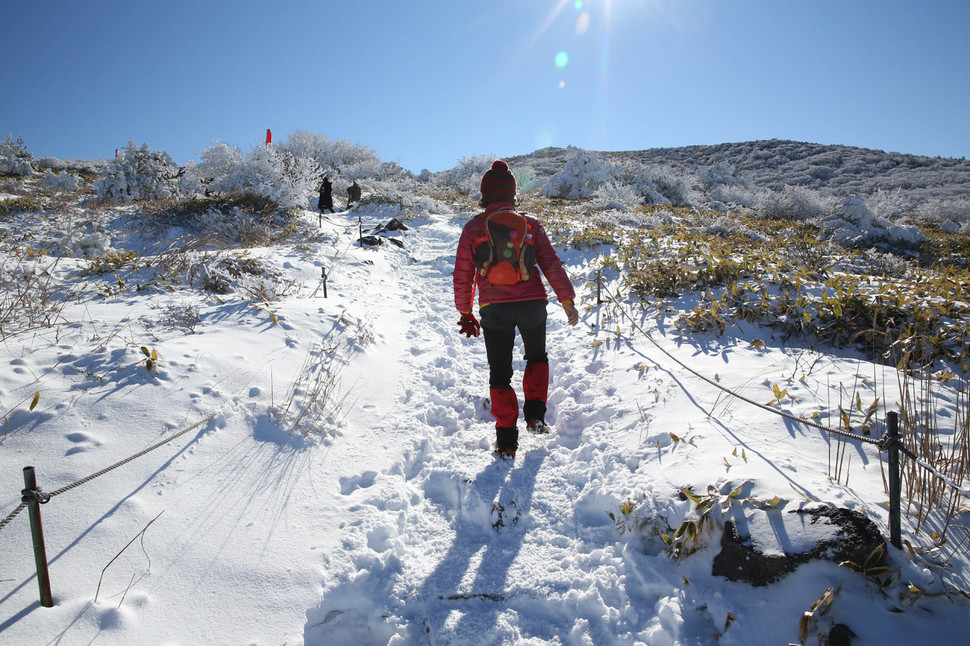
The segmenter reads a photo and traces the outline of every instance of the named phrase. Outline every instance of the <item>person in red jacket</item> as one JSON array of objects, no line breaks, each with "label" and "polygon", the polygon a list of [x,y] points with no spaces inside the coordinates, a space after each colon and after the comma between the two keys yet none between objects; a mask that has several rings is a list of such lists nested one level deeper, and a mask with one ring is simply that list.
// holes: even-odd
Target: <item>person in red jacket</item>
[{"label": "person in red jacket", "polygon": [[[460,314],[460,332],[471,338],[483,331],[489,368],[491,411],[496,421],[496,451],[502,458],[514,458],[518,443],[518,397],[511,384],[513,375],[513,352],[516,328],[523,342],[526,365],[523,377],[523,411],[528,431],[544,432],[549,373],[546,345],[547,292],[539,272],[532,271],[528,278],[513,285],[494,285],[476,272],[474,243],[480,237],[488,215],[500,209],[515,207],[516,181],[505,161],[496,159],[481,180],[481,205],[486,209],[466,223],[459,240],[453,274],[455,304]],[[548,281],[565,312],[570,326],[578,324],[579,315],[574,305],[575,292],[558,256],[539,221],[528,215],[536,256],[536,264]],[[472,313],[476,284],[478,289],[480,323]]]}]

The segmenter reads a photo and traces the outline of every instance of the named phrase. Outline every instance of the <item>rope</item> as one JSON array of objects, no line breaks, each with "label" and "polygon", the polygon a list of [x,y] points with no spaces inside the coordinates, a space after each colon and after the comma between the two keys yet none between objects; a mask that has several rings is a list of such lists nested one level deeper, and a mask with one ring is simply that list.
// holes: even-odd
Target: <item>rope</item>
[{"label": "rope", "polygon": [[0,521],[0,531],[27,506],[27,502],[22,502],[19,506],[2,521]]},{"label": "rope", "polygon": [[[684,363],[664,348],[652,337],[650,332],[643,329],[623,307],[617,307],[630,322],[632,326],[642,334],[659,350],[684,369],[705,382],[737,399],[795,422],[827,432],[874,445],[879,445],[879,440],[832,428],[801,418],[753,400],[729,389],[695,370]],[[604,288],[614,302],[618,304],[618,299]]]},{"label": "rope", "polygon": [[944,483],[952,488],[965,497],[970,498],[970,491],[967,491],[933,467],[925,462],[921,459],[909,449],[903,446],[901,442],[897,442],[898,448],[904,454]]},{"label": "rope", "polygon": [[47,494],[38,488],[33,490],[26,490],[22,492],[24,498],[22,503],[0,523],[0,531],[27,506],[28,502],[36,501],[42,504],[48,502],[50,498],[73,489],[149,453],[154,450],[171,442],[183,435],[212,420],[219,413],[212,413],[207,417],[184,429],[172,436],[149,447],[125,459],[77,481]]},{"label": "rope", "polygon": [[[649,331],[644,330],[622,306],[617,306],[621,313],[629,320],[633,327],[641,333],[660,351],[683,368],[695,376],[718,389],[740,400],[795,422],[827,432],[877,446],[881,450],[887,449],[890,444],[885,436],[881,439],[875,439],[828,427],[803,419],[752,400],[737,393],[692,369],[660,345],[652,337]],[[918,457],[897,440],[895,443],[898,449],[926,470],[965,497],[970,498],[970,492],[963,488]],[[610,293],[611,301],[618,303],[616,296]]]}]

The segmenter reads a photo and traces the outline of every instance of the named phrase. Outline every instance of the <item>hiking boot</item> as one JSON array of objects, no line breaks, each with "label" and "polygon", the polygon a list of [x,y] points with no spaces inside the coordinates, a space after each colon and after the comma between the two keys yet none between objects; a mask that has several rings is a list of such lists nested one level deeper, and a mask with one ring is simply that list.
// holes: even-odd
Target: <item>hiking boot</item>
[{"label": "hiking boot", "polygon": [[542,434],[549,433],[549,428],[544,420],[538,419],[540,420],[527,420],[527,430],[532,433],[537,434]]},{"label": "hiking boot", "polygon": [[496,455],[504,459],[514,459],[518,443],[518,428],[514,427],[496,427],[496,440],[494,444],[496,451]]},{"label": "hiking boot", "polygon": [[495,450],[495,455],[500,458],[504,460],[514,460],[516,452],[516,449],[499,449],[497,446]]}]

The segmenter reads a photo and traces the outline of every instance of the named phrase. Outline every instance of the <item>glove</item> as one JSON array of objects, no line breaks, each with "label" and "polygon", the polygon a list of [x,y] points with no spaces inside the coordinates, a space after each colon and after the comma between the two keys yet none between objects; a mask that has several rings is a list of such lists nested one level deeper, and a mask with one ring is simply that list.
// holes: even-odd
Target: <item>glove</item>
[{"label": "glove", "polygon": [[465,334],[467,338],[479,336],[481,327],[478,321],[471,312],[462,312],[459,322],[460,330],[460,334]]}]

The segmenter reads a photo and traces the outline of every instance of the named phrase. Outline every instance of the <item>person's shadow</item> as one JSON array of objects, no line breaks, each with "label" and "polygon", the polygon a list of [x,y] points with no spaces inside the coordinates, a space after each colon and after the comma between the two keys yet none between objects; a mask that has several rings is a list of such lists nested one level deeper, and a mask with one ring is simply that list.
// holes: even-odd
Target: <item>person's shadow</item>
[{"label": "person's shadow", "polygon": [[[486,643],[489,629],[493,628],[509,594],[506,588],[510,568],[521,549],[526,533],[530,527],[528,516],[532,503],[537,473],[549,452],[545,448],[528,451],[514,466],[499,463],[486,466],[468,486],[484,505],[491,504],[490,528],[473,519],[458,518],[455,539],[449,551],[423,583],[417,597],[422,600],[423,617],[412,617],[408,628],[409,636],[427,638],[443,631],[459,639],[467,637],[480,644]],[[454,610],[461,612],[461,620],[452,627],[445,627],[445,623]],[[479,564],[471,584],[461,582],[466,579],[473,562]]]}]

